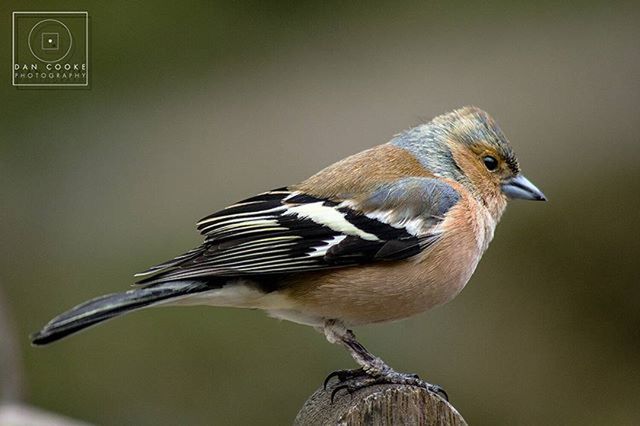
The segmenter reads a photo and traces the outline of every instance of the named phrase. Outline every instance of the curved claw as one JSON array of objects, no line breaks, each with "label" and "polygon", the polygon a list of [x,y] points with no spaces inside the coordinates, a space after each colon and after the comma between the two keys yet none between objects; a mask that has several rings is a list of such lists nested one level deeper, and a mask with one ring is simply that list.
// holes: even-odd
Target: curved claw
[{"label": "curved claw", "polygon": [[323,389],[327,390],[327,386],[330,380],[334,377],[338,377],[338,382],[343,382],[347,380],[358,376],[364,373],[364,371],[361,367],[360,369],[350,370],[337,370],[329,374],[325,379],[323,385]]},{"label": "curved claw", "polygon": [[437,385],[432,385],[432,387],[428,389],[430,391],[442,397],[443,397],[448,403],[449,399],[447,392],[441,387]]},{"label": "curved claw", "polygon": [[338,392],[344,389],[346,389],[349,394],[353,393],[352,392],[350,388],[350,386],[345,384],[346,385],[338,385],[334,388],[332,392],[331,391],[330,400],[331,404],[333,404],[335,396]]},{"label": "curved claw", "polygon": [[[332,378],[337,376],[339,375],[339,371],[333,371],[326,377],[323,383],[323,389],[325,390],[327,389],[327,385]],[[332,397],[333,399],[333,394]]]},{"label": "curved claw", "polygon": [[342,382],[345,381],[346,375],[346,373],[350,371],[351,370],[338,370],[331,372],[325,379],[323,384],[323,388],[326,390],[329,382],[332,378],[336,377],[338,378],[338,382]]},{"label": "curved claw", "polygon": [[339,379],[331,393],[330,399],[333,404],[336,394],[345,388],[349,394],[352,394],[360,389],[377,384],[400,384],[421,387],[443,398],[444,400],[449,401],[448,393],[438,385],[434,385],[421,380],[417,374],[408,374],[398,373],[392,370],[383,373],[379,375],[374,375],[361,368],[354,370],[338,370],[333,372],[328,375],[324,382],[323,387],[326,390],[330,380],[335,376]]}]

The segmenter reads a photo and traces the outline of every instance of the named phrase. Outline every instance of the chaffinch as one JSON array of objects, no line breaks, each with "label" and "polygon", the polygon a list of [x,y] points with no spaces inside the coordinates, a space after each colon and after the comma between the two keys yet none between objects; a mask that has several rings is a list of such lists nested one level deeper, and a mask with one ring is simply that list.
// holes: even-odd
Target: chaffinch
[{"label": "chaffinch", "polygon": [[450,301],[464,288],[493,237],[494,230],[510,198],[546,200],[541,191],[521,175],[516,156],[501,130],[487,113],[475,107],[463,107],[395,136],[391,141],[346,158],[322,170],[301,183],[260,194],[229,206],[201,220],[197,226],[205,242],[199,247],[137,275],[138,287],[126,292],[98,297],[57,316],[32,337],[33,344],[41,346],[113,317],[144,307],[170,305],[207,305],[262,309],[277,318],[309,325],[323,332],[330,342],[344,345],[361,368],[336,372],[339,380],[333,392],[346,388],[351,391],[375,383],[411,384],[441,393],[441,388],[411,375],[396,372],[360,344],[349,327],[403,319]]}]

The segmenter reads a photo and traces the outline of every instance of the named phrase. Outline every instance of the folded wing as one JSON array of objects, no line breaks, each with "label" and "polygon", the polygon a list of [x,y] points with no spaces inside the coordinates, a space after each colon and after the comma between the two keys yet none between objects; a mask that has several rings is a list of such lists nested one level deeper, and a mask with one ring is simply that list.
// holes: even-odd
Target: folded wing
[{"label": "folded wing", "polygon": [[339,199],[325,199],[283,188],[264,193],[232,205],[201,220],[197,227],[205,237],[203,245],[165,263],[155,266],[135,276],[143,277],[138,283],[145,284],[211,276],[233,276],[292,273],[350,266],[372,262],[399,260],[413,256],[428,248],[439,238],[439,226],[446,214],[459,201],[459,195],[451,186],[438,180],[429,178],[405,178],[391,184],[383,184],[366,196],[346,196]]}]

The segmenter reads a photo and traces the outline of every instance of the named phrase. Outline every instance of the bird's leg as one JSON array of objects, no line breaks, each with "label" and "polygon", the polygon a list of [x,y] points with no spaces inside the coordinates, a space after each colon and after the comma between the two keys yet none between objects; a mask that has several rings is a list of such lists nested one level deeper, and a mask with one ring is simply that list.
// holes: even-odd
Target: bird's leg
[{"label": "bird's leg", "polygon": [[334,320],[327,320],[324,325],[323,331],[328,341],[332,343],[338,343],[346,347],[353,358],[362,368],[354,370],[341,370],[330,374],[325,381],[325,388],[331,377],[338,377],[338,382],[332,392],[331,400],[339,390],[345,389],[350,393],[365,387],[377,384],[393,384],[417,386],[424,388],[431,392],[438,394],[448,400],[446,392],[439,386],[428,383],[414,374],[399,373],[392,369],[380,358],[374,355],[358,342],[353,332],[345,327],[341,322]]}]

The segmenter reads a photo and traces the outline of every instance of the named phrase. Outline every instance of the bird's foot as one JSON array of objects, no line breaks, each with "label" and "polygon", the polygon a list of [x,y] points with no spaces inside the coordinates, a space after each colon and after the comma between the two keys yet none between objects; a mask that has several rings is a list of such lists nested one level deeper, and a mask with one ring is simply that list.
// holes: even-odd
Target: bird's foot
[{"label": "bird's foot", "polygon": [[366,387],[381,384],[392,384],[414,386],[420,387],[441,397],[448,401],[448,396],[445,390],[441,387],[437,385],[431,384],[421,379],[415,374],[400,373],[388,367],[381,371],[366,371],[363,369],[337,371],[329,375],[325,381],[325,389],[327,384],[332,377],[337,377],[338,381],[335,385],[331,393],[331,402],[333,402],[336,394],[344,389],[350,394]]},{"label": "bird's foot", "polygon": [[336,376],[338,380],[338,384],[352,380],[357,377],[361,376],[366,375],[363,368],[353,369],[337,370],[329,374],[324,381],[323,387],[326,391],[329,381]]},{"label": "bird's foot", "polygon": [[441,397],[448,401],[448,395],[440,386],[434,385],[422,380],[416,375],[397,372],[387,365],[382,359],[375,356],[371,353],[361,344],[357,340],[353,332],[347,329],[342,322],[332,319],[325,322],[322,330],[330,342],[344,345],[354,359],[362,368],[355,370],[342,370],[329,374],[324,383],[324,389],[333,377],[337,377],[338,381],[333,387],[330,398],[332,403],[336,394],[342,390],[346,390],[350,394],[369,386],[380,384],[392,384],[414,386],[420,387]]}]

